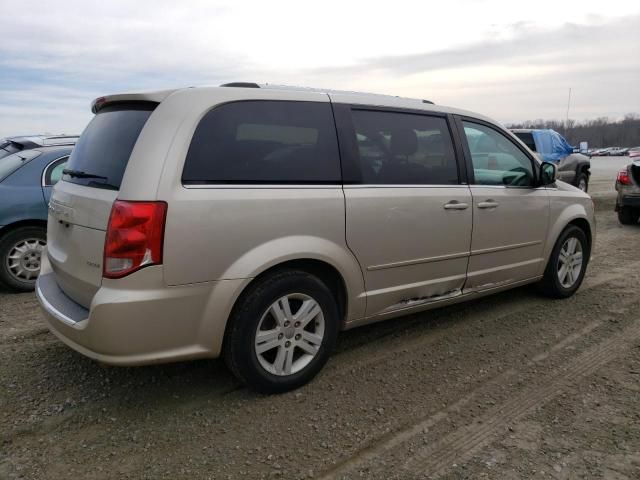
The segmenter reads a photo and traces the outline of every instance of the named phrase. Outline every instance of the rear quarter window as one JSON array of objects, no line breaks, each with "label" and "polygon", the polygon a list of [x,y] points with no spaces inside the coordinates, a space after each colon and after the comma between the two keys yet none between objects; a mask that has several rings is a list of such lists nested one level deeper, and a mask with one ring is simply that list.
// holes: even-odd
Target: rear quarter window
[{"label": "rear quarter window", "polygon": [[269,101],[241,101],[218,106],[205,115],[195,130],[185,162],[182,178],[184,184],[251,183],[275,184],[310,183],[339,183],[341,179],[337,138],[330,104],[313,102]]},{"label": "rear quarter window", "polygon": [[74,148],[65,169],[87,173],[95,178],[85,178],[64,174],[63,181],[100,188],[119,189],[132,151],[140,133],[157,104],[149,102],[134,102],[103,107],[94,117],[83,132]]}]

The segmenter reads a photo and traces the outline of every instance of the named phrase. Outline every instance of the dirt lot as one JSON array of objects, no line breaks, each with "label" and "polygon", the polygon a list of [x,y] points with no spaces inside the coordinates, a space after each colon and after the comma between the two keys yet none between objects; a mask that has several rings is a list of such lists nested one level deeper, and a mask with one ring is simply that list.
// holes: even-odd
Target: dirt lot
[{"label": "dirt lot", "polygon": [[101,366],[64,347],[41,323],[34,295],[0,294],[0,478],[55,479],[170,478],[216,479],[237,478],[472,478],[639,479],[640,467],[640,227],[620,227],[614,213],[613,177],[621,160],[595,159],[591,190],[597,205],[598,225],[596,252],[582,287],[574,297],[561,301],[544,300],[530,286],[469,303],[349,331],[341,336],[335,356],[315,381],[295,392],[277,396],[259,396],[239,386],[220,361],[202,361],[153,367],[117,368]]}]

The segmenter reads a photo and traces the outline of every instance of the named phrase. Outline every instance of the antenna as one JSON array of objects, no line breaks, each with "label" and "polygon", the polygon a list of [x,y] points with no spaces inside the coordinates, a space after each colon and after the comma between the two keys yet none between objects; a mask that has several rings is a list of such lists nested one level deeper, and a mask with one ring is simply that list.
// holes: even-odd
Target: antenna
[{"label": "antenna", "polygon": [[568,130],[569,120],[569,114],[571,98],[571,88],[569,88],[568,99],[567,107],[566,118],[565,129]]}]

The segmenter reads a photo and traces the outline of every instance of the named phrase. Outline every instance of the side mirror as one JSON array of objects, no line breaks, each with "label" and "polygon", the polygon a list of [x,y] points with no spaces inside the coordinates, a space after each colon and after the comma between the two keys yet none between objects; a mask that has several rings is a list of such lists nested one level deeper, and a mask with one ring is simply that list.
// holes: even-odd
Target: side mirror
[{"label": "side mirror", "polygon": [[541,186],[551,185],[556,181],[557,171],[557,167],[555,164],[548,162],[543,162],[540,166],[540,182]]}]

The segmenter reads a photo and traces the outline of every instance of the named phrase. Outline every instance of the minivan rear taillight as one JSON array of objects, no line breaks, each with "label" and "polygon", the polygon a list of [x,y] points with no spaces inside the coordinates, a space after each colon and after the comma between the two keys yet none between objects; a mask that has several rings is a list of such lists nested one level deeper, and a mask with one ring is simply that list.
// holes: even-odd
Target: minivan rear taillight
[{"label": "minivan rear taillight", "polygon": [[104,251],[103,276],[107,278],[121,278],[145,266],[162,263],[162,251],[167,204],[161,201],[151,202],[125,201],[116,200],[113,204],[107,228]]}]

